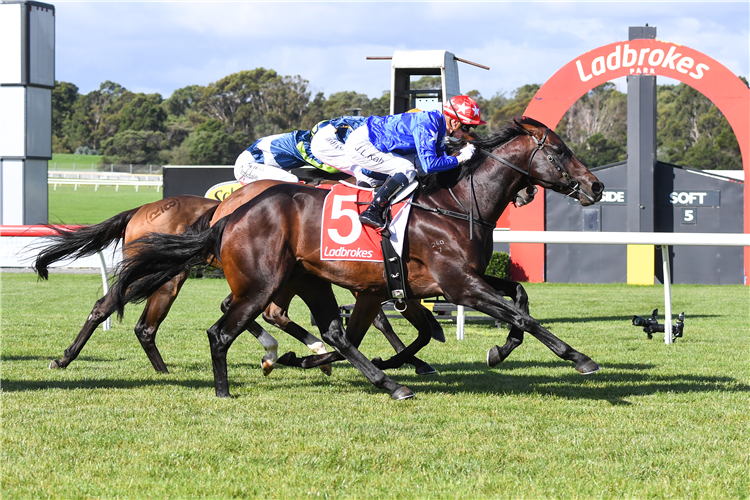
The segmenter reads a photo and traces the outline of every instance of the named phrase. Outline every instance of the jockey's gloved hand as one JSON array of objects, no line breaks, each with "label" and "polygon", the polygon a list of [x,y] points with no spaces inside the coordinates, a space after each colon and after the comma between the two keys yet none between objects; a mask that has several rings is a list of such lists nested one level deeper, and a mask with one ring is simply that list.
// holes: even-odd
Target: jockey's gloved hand
[{"label": "jockey's gloved hand", "polygon": [[457,157],[458,163],[463,163],[471,159],[475,151],[475,146],[472,144],[468,144],[463,147]]}]

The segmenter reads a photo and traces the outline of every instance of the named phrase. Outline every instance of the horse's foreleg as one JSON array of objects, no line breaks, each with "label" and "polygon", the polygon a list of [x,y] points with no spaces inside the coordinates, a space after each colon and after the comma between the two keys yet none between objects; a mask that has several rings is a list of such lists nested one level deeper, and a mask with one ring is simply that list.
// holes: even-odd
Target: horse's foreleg
[{"label": "horse's foreleg", "polygon": [[445,294],[446,298],[452,302],[478,310],[529,333],[545,345],[560,358],[576,363],[576,370],[583,374],[588,374],[599,370],[599,366],[587,356],[577,351],[544,328],[529,314],[501,296],[483,279],[467,270],[460,282],[455,281],[454,275],[446,277],[446,281],[439,283]]},{"label": "horse's foreleg", "polygon": [[[374,361],[379,368],[384,369],[397,368],[407,363],[414,365],[416,369],[416,373],[420,375],[433,374],[437,372],[432,366],[415,357],[415,354],[425,347],[434,336],[435,325],[442,330],[430,311],[423,306],[419,300],[408,301],[407,309],[401,313],[411,324],[417,328],[418,334],[417,339],[407,347],[402,347],[402,349],[398,350],[392,341],[391,344],[396,348],[397,354],[389,359],[384,361],[377,357]],[[392,335],[399,344],[403,345],[394,332]]]},{"label": "horse's foreleg", "polygon": [[181,288],[187,278],[188,272],[182,272],[157,290],[154,294],[149,297],[141,316],[134,329],[136,336],[156,372],[169,373],[155,342],[156,334],[160,325],[165,319]]},{"label": "horse's foreleg", "polygon": [[[493,288],[497,292],[512,299],[516,307],[529,314],[528,296],[520,283],[487,275],[483,275],[483,280]],[[495,366],[506,359],[514,349],[521,345],[523,341],[524,331],[515,326],[511,325],[509,333],[505,343],[502,347],[496,345],[487,352],[487,365],[491,368]]]},{"label": "horse's foreleg", "polygon": [[[373,322],[373,326],[381,332],[392,346],[397,354],[402,352],[406,347],[397,335],[393,329],[385,314],[381,309]],[[432,366],[415,356],[411,356],[411,359],[405,362],[411,364],[415,367],[415,373],[419,375],[425,375],[438,373]],[[437,338],[440,336],[437,331],[442,332],[442,329],[435,319],[432,328],[431,338]],[[441,339],[444,343],[444,334]]]},{"label": "horse's foreleg", "polygon": [[78,356],[85,345],[98,326],[106,320],[115,310],[115,306],[111,297],[107,294],[96,302],[90,314],[73,342],[64,352],[64,356],[60,359],[55,359],[50,362],[49,369],[60,369],[65,368]]},{"label": "horse's foreleg", "polygon": [[247,329],[251,332],[266,350],[266,352],[261,361],[261,368],[264,376],[268,376],[274,368],[278,358],[278,343],[275,338],[262,328],[257,322],[253,320],[249,324]]}]

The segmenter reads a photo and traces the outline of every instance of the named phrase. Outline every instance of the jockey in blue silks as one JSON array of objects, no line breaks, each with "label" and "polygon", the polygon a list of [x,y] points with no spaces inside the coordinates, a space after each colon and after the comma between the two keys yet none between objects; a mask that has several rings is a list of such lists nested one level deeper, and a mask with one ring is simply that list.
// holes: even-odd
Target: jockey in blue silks
[{"label": "jockey in blue silks", "polygon": [[244,185],[256,180],[267,179],[295,182],[300,180],[289,170],[309,165],[331,173],[340,171],[353,175],[355,166],[348,162],[343,152],[344,142],[350,133],[364,123],[367,118],[356,116],[345,116],[318,123],[312,130],[297,130],[290,132],[261,138],[239,155],[235,163],[234,174],[238,181]]},{"label": "jockey in blue silks", "polygon": [[358,217],[361,223],[381,230],[386,225],[383,216],[385,209],[393,198],[416,177],[417,171],[413,161],[415,156],[419,158],[422,170],[426,173],[438,172],[453,169],[473,156],[474,146],[470,144],[464,146],[456,157],[446,155],[445,137],[454,137],[459,139],[473,127],[485,124],[481,119],[481,113],[475,101],[468,96],[454,96],[444,104],[442,112],[438,110],[399,114],[382,117],[372,116],[368,118],[366,124],[353,131],[345,143],[345,151],[349,160],[361,168],[389,176],[375,195],[372,204]]}]

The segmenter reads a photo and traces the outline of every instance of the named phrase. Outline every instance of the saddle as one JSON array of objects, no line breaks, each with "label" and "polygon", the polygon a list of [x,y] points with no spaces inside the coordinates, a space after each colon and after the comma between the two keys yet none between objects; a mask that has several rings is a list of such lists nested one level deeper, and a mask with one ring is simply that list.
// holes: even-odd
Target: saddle
[{"label": "saddle", "polygon": [[386,210],[385,215],[387,222],[386,229],[379,232],[359,223],[358,216],[369,204],[372,199],[373,190],[359,187],[343,182],[336,184],[326,198],[321,219],[321,260],[338,260],[383,262],[388,292],[388,301],[395,301],[397,310],[403,310],[406,306],[406,275],[401,256],[411,204],[403,202],[411,195],[418,185],[416,181],[406,186],[397,196]]}]

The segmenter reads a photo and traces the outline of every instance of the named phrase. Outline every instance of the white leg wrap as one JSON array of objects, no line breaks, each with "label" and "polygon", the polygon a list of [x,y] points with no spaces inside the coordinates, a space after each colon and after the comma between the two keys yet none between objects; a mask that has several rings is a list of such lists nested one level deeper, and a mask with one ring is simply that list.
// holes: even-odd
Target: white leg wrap
[{"label": "white leg wrap", "polygon": [[277,359],[278,343],[274,337],[273,337],[267,332],[264,329],[261,334],[256,337],[260,342],[262,346],[266,349],[267,353],[264,359],[269,359],[275,362]]}]

